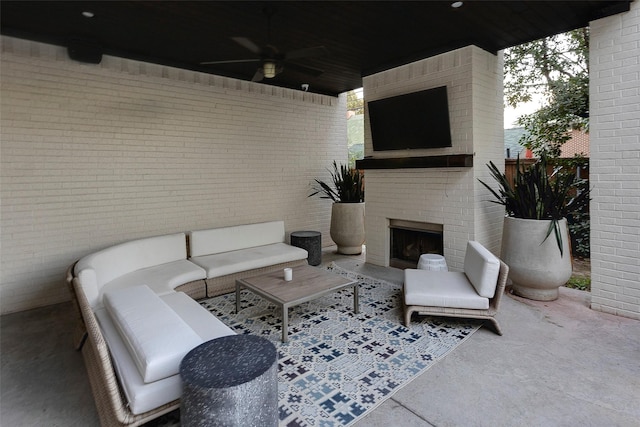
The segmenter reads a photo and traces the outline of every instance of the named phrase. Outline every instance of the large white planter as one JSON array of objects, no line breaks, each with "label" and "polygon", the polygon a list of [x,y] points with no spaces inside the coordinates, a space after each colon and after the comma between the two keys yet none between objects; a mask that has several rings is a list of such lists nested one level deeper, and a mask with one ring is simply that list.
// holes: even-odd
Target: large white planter
[{"label": "large white planter", "polygon": [[365,241],[365,227],[364,223],[365,209],[365,202],[360,203],[334,203],[332,207],[330,233],[332,240],[337,244],[337,252],[341,254],[351,255],[360,254],[362,251],[362,246]]},{"label": "large white planter", "polygon": [[572,275],[572,268],[568,230],[566,218],[559,221],[563,245],[563,255],[561,256],[554,232],[545,240],[550,222],[549,220],[539,220],[523,219],[507,217],[504,222],[501,259],[509,266],[509,278],[512,282],[514,293],[525,298],[542,301],[550,301],[558,298],[558,288],[566,283]]}]

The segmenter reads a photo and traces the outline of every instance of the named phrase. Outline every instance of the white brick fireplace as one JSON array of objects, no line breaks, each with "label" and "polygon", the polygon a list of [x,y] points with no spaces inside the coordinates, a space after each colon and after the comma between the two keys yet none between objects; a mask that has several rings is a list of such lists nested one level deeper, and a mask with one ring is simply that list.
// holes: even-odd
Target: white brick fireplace
[{"label": "white brick fireplace", "polygon": [[491,182],[486,165],[491,159],[498,167],[504,168],[503,141],[502,58],[470,45],[457,50],[366,77],[363,82],[365,100],[369,101],[447,85],[452,139],[452,147],[432,149],[374,152],[372,147],[367,115],[365,119],[365,156],[373,159],[455,155],[466,155],[467,166],[428,167],[385,169],[367,168],[365,172],[366,188],[366,230],[367,262],[388,267],[390,258],[390,220],[423,222],[442,226],[444,255],[451,270],[461,271],[467,240],[477,240],[499,256],[504,208],[491,202],[488,191],[478,182],[478,178]]}]

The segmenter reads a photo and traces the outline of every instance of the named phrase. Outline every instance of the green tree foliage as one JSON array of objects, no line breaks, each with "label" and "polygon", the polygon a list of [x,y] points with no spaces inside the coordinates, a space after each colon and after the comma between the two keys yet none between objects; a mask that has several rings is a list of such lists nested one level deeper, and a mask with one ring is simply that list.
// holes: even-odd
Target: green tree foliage
[{"label": "green tree foliage", "polygon": [[505,50],[504,59],[505,81],[505,101],[510,106],[515,107],[522,103],[531,101],[535,95],[541,95],[545,101],[545,105],[532,114],[521,116],[516,122],[527,130],[526,134],[521,138],[520,143],[538,155],[544,152],[551,157],[559,157],[561,145],[570,139],[569,129],[582,129],[588,131],[589,79],[588,68],[589,28],[584,28],[527,43]]},{"label": "green tree foliage", "polygon": [[351,91],[347,92],[347,111],[352,112],[353,116],[348,116],[347,128],[348,138],[347,144],[348,146],[348,166],[354,169],[356,160],[364,158],[364,99],[354,90]]},{"label": "green tree foliage", "polygon": [[347,92],[347,111],[353,111],[356,115],[360,115],[364,114],[364,100],[358,97],[355,91],[351,90],[352,91]]}]

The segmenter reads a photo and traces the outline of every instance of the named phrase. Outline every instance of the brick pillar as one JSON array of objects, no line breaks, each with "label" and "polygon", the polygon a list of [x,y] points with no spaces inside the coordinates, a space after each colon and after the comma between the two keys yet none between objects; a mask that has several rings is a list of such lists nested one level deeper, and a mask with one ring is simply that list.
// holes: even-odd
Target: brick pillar
[{"label": "brick pillar", "polygon": [[591,22],[590,61],[590,180],[592,188],[591,223],[592,309],[631,318],[640,319],[640,216],[640,30],[640,2],[631,2],[631,11]]}]

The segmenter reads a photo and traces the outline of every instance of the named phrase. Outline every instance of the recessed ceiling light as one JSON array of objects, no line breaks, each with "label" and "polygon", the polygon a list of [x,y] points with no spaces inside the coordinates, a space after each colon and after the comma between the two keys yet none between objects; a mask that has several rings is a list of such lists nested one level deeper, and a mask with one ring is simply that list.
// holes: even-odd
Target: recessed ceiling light
[{"label": "recessed ceiling light", "polygon": [[465,4],[461,1],[455,1],[457,2],[453,2],[451,5],[452,8],[459,8]]},{"label": "recessed ceiling light", "polygon": [[94,13],[90,11],[84,11],[83,10],[82,15],[87,18],[92,18],[94,17]]}]

